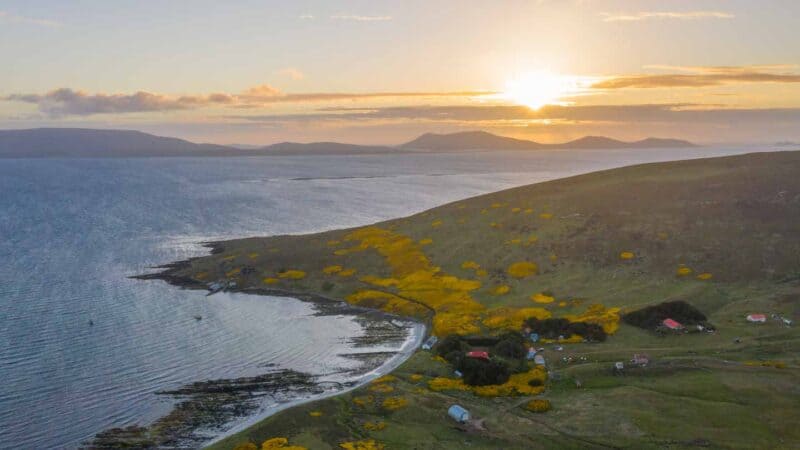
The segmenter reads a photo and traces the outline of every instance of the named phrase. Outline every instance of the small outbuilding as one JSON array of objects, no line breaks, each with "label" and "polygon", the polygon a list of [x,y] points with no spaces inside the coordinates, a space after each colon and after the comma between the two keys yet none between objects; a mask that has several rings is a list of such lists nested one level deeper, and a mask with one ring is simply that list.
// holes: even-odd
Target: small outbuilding
[{"label": "small outbuilding", "polygon": [[540,354],[536,354],[534,357],[534,363],[537,365],[542,366],[546,366],[546,364],[544,356]]},{"label": "small outbuilding", "polygon": [[671,330],[679,330],[683,328],[682,324],[670,318],[668,318],[663,320],[662,324],[667,328]]},{"label": "small outbuilding", "polygon": [[438,342],[438,338],[435,336],[430,336],[425,342],[422,346],[423,351],[424,350],[431,350],[434,345]]},{"label": "small outbuilding", "polygon": [[471,417],[469,412],[464,408],[456,404],[451,406],[448,410],[448,415],[454,420],[460,423],[464,423],[469,421]]},{"label": "small outbuilding", "polygon": [[749,322],[758,323],[765,323],[766,321],[766,315],[764,314],[750,314],[746,316],[746,320]]},{"label": "small outbuilding", "polygon": [[528,349],[527,357],[525,357],[529,360],[533,360],[535,357],[537,353],[536,349],[531,347],[531,348]]}]

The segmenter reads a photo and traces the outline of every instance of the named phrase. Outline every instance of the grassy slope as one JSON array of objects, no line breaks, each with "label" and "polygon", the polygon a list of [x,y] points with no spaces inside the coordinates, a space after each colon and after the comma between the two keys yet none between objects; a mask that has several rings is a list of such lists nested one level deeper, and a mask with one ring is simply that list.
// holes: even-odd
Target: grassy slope
[{"label": "grassy slope", "polygon": [[[417,240],[432,238],[433,244],[422,247],[426,256],[444,272],[466,279],[477,278],[472,270],[460,268],[463,261],[474,260],[489,272],[472,296],[486,306],[537,306],[529,298],[534,292],[551,291],[558,301],[545,306],[556,316],[580,313],[591,303],[631,308],[673,299],[685,299],[703,311],[719,329],[717,333],[662,337],[625,325],[604,344],[569,344],[563,353],[547,352],[559,379],[551,380],[544,395],[555,407],[547,414],[532,414],[519,407],[521,398],[480,398],[464,392],[433,392],[426,389],[426,377],[449,374],[449,369],[420,351],[395,372],[394,393],[373,395],[376,403],[360,407],[351,399],[371,393],[366,389],[285,411],[213,447],[226,449],[251,438],[255,443],[274,436],[289,436],[292,443],[313,448],[336,448],[342,441],[371,437],[391,448],[526,448],[607,446],[636,447],[688,446],[707,441],[719,447],[800,447],[799,412],[800,397],[798,359],[800,332],[771,321],[761,326],[744,323],[746,312],[775,312],[797,320],[800,292],[800,153],[787,152],[636,166],[507,190],[442,206],[417,215],[377,225]],[[306,271],[306,278],[267,286],[297,292],[321,292],[340,299],[365,286],[359,275],[390,276],[384,257],[372,250],[337,256],[328,241],[341,241],[352,229],[311,235],[245,239],[223,243],[220,253],[194,260],[176,274],[211,280],[230,274],[246,287],[265,287],[262,280],[288,268]],[[455,401],[486,420],[488,432],[471,435],[455,429],[444,410]],[[612,377],[609,368],[613,361],[626,360],[642,350],[658,361],[647,372]],[[539,263],[540,274],[520,280],[506,276],[505,267],[522,259]],[[403,394],[411,404],[393,413],[379,406],[381,398]],[[334,263],[357,270],[356,276],[325,275],[321,269]],[[745,365],[744,360],[785,360],[786,369]],[[383,419],[388,426],[381,431],[365,431],[363,422]],[[506,296],[493,296],[490,289],[502,283],[512,287]],[[509,241],[537,236],[537,243],[526,247]],[[692,276],[675,276],[681,263],[695,270]],[[229,271],[250,266],[256,271],[242,276]],[[704,281],[694,278],[698,272],[713,273],[713,279]],[[636,253],[635,260],[620,260],[622,250]],[[411,374],[424,374],[423,381],[411,381]],[[311,410],[324,412],[321,417],[308,416]],[[559,361],[570,354],[579,362]]]}]

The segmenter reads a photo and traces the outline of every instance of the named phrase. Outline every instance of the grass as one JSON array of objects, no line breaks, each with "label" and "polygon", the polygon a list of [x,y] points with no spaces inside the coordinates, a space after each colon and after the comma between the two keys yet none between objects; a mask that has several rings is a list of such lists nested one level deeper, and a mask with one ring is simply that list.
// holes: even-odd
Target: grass
[{"label": "grass", "polygon": [[[775,313],[797,321],[800,301],[800,152],[785,152],[633,166],[513,189],[460,201],[411,216],[374,225],[390,236],[406,239],[401,256],[422,252],[435,276],[436,299],[453,292],[442,287],[444,277],[481,282],[477,289],[458,292],[483,308],[478,316],[495,307],[543,307],[554,317],[581,314],[592,304],[621,308],[622,312],[669,300],[685,300],[703,312],[718,332],[662,336],[623,324],[602,344],[568,344],[562,353],[545,346],[552,376],[542,397],[551,400],[554,409],[541,415],[524,410],[527,398],[481,398],[467,392],[432,392],[425,383],[433,376],[450,376],[450,368],[419,351],[396,371],[391,393],[372,392],[368,386],[340,396],[289,409],[211,447],[224,450],[246,441],[259,443],[270,437],[289,437],[292,444],[325,450],[356,439],[373,439],[389,448],[680,448],[700,445],[723,448],[788,448],[800,446],[798,423],[800,331],[772,320],[760,326],[747,323],[743,316],[753,312]],[[443,313],[458,314],[464,300],[444,307],[429,299],[419,286],[405,290],[397,285],[377,285],[365,276],[403,280],[396,263],[372,246],[353,252],[337,252],[360,244],[349,229],[309,235],[243,239],[219,243],[215,253],[173,270],[175,275],[205,282],[233,277],[241,288],[275,288],[290,292],[314,292],[341,299],[363,289],[381,290],[423,305],[416,312],[426,320]],[[448,405],[458,403],[486,421],[486,431],[467,433],[445,416]],[[655,361],[650,367],[614,377],[610,366],[644,351]],[[508,274],[508,267],[523,260],[537,263],[539,274],[518,278]],[[379,405],[386,396],[403,396],[409,405],[392,412]],[[746,365],[745,361],[778,360],[786,364],[785,369]],[[530,295],[545,291],[556,298],[551,304],[534,304]],[[355,272],[346,277],[323,269],[335,264]],[[365,430],[364,422],[386,422],[382,430]],[[354,397],[374,396],[365,407],[353,403]],[[304,277],[280,278],[278,273],[304,271]],[[511,287],[503,296],[493,292],[499,284]],[[680,267],[690,267],[691,275],[677,275]],[[712,273],[712,279],[696,279],[699,273]],[[262,280],[279,279],[267,287]]]}]

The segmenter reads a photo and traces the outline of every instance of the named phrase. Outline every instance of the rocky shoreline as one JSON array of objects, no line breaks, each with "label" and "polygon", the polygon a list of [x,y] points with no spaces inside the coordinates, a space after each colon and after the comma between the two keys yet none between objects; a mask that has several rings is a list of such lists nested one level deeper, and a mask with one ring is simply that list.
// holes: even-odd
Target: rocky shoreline
[{"label": "rocky shoreline", "polygon": [[[155,394],[176,401],[171,413],[146,426],[135,425],[123,428],[112,428],[99,433],[82,447],[93,450],[106,449],[197,448],[222,438],[241,426],[230,427],[231,424],[261,411],[258,420],[283,408],[325,396],[335,395],[360,385],[403,351],[357,351],[337,355],[360,363],[357,368],[316,375],[272,367],[270,371],[258,376],[193,382],[175,389],[155,392]],[[351,315],[362,327],[366,334],[352,338],[349,342],[355,349],[366,349],[388,344],[399,345],[413,337],[417,346],[422,338],[414,333],[420,327],[416,322],[380,311],[350,305],[343,301],[312,293],[294,292],[279,289],[226,287],[220,291],[266,296],[288,297],[313,304],[317,316]],[[140,280],[160,280],[183,289],[206,290],[211,295],[219,291],[212,291],[205,283],[177,274],[191,265],[192,258],[156,267],[158,272],[132,276]],[[223,242],[208,242],[203,244],[213,254],[221,252]],[[346,376],[350,381],[341,382],[325,379],[332,376]],[[273,400],[278,404],[264,411],[264,401]]]}]

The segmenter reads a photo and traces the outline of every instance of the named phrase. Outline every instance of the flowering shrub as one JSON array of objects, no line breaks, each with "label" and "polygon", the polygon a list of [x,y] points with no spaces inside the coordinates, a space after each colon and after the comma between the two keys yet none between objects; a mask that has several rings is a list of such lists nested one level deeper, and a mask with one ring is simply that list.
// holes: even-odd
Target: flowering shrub
[{"label": "flowering shrub", "polygon": [[536,307],[521,308],[501,307],[490,310],[487,314],[482,323],[487,327],[493,329],[518,330],[521,328],[524,321],[532,317],[543,319],[551,318],[551,314],[547,309]]},{"label": "flowering shrub", "polygon": [[471,269],[476,270],[480,268],[480,266],[477,262],[469,260],[468,261],[464,261],[461,266],[461,268],[466,269]]},{"label": "flowering shrub", "polygon": [[435,228],[440,227],[443,223],[443,221],[441,220],[436,220],[431,223],[431,226]]},{"label": "flowering shrub", "polygon": [[544,304],[548,304],[554,302],[555,298],[553,296],[547,295],[543,293],[538,293],[533,295],[529,298],[536,303]]},{"label": "flowering shrub", "polygon": [[374,397],[371,395],[368,395],[364,396],[359,396],[353,397],[353,403],[361,407],[365,407],[370,404],[374,403]]},{"label": "flowering shrub", "polygon": [[507,273],[513,277],[519,279],[524,278],[537,273],[538,271],[538,267],[535,263],[526,261],[522,261],[511,264],[507,269]]},{"label": "flowering shrub", "polygon": [[529,411],[539,413],[545,412],[551,409],[551,405],[549,400],[545,399],[534,399],[527,403],[525,408]]},{"label": "flowering shrub", "polygon": [[277,278],[271,277],[267,277],[262,280],[264,284],[268,284],[268,285],[272,284],[276,284],[280,282],[281,281]]},{"label": "flowering shrub", "polygon": [[501,285],[497,286],[491,291],[493,295],[504,295],[510,292],[510,286],[506,285]]},{"label": "flowering shrub", "polygon": [[363,440],[361,441],[354,441],[341,443],[339,446],[345,450],[383,450],[385,446],[372,440]]},{"label": "flowering shrub", "polygon": [[512,208],[511,212],[514,213],[519,213],[521,210],[521,208],[517,207],[513,208]]},{"label": "flowering shrub", "polygon": [[363,428],[366,430],[371,431],[378,431],[382,430],[386,427],[386,423],[383,421],[376,421],[374,422],[368,421],[363,424]]},{"label": "flowering shrub", "polygon": [[281,437],[276,437],[265,441],[262,443],[261,450],[272,450],[276,449],[287,450],[308,450],[304,447],[298,446],[292,446],[288,445],[288,439]]},{"label": "flowering shrub", "polygon": [[529,214],[533,213],[533,209],[532,208],[528,208],[524,210],[525,215],[526,214]]},{"label": "flowering shrub", "polygon": [[620,259],[626,260],[630,260],[635,258],[635,254],[632,252],[628,251],[624,251],[620,253]]},{"label": "flowering shrub", "polygon": [[576,315],[567,315],[563,317],[572,322],[583,322],[596,324],[601,326],[606,334],[612,334],[616,332],[619,326],[620,314],[619,316],[620,308],[616,307],[608,308],[601,304],[594,304],[589,306],[584,313]]},{"label": "flowering shrub", "polygon": [[692,269],[688,267],[684,266],[680,266],[675,273],[679,276],[687,276],[691,274],[692,273]]},{"label": "flowering shrub", "polygon": [[388,410],[393,411],[406,407],[408,405],[408,401],[405,397],[399,396],[389,397],[385,399],[382,403],[383,408]]},{"label": "flowering shrub", "polygon": [[714,276],[710,273],[702,273],[698,275],[697,274],[697,279],[700,280],[708,280],[712,278]]},{"label": "flowering shrub", "polygon": [[433,242],[434,241],[430,238],[424,238],[419,241],[419,245],[423,246],[432,244]]},{"label": "flowering shrub", "polygon": [[225,275],[226,277],[230,278],[238,275],[241,273],[241,269],[239,268],[235,268],[231,270],[226,272]]},{"label": "flowering shrub", "polygon": [[343,267],[340,265],[330,265],[332,266],[328,266],[323,269],[323,273],[328,274],[334,274],[342,271]]},{"label": "flowering shrub", "polygon": [[369,389],[370,391],[380,393],[389,393],[395,390],[394,389],[393,387],[387,384],[373,384]]},{"label": "flowering shrub", "polygon": [[391,270],[392,278],[362,277],[361,281],[378,286],[395,288],[399,297],[410,299],[435,311],[433,332],[437,335],[444,335],[451,332],[470,333],[480,331],[475,323],[478,313],[486,309],[469,295],[471,291],[478,289],[481,285],[480,281],[464,279],[442,273],[440,268],[433,266],[414,240],[406,236],[384,229],[372,226],[359,229],[346,236],[345,240],[359,243],[348,251],[360,251],[372,248],[384,257]]},{"label": "flowering shrub", "polygon": [[336,246],[340,244],[340,241],[336,240],[329,240],[327,243],[328,246]]},{"label": "flowering shrub", "polygon": [[546,379],[546,370],[538,366],[528,371],[517,374],[512,374],[506,382],[502,384],[479,386],[469,386],[460,378],[456,379],[443,377],[432,378],[428,383],[429,388],[434,391],[449,391],[453,390],[464,391],[470,391],[479,396],[486,397],[511,396],[536,395],[544,391],[544,382]]},{"label": "flowering shrub", "polygon": [[553,218],[553,214],[552,213],[544,212],[539,215],[540,218],[543,219],[548,220]]},{"label": "flowering shrub", "polygon": [[254,443],[248,442],[247,443],[243,443],[238,445],[233,449],[235,450],[258,450],[258,448]]},{"label": "flowering shrub", "polygon": [[309,411],[309,416],[314,417],[319,417],[323,416],[323,412],[321,411],[311,411],[310,413]]},{"label": "flowering shrub", "polygon": [[344,269],[338,272],[338,276],[345,277],[349,277],[355,274],[357,270],[353,268],[347,268],[349,269]]},{"label": "flowering shrub", "polygon": [[302,279],[306,277],[306,272],[299,270],[287,270],[279,273],[278,276],[280,278],[290,279],[297,280]]},{"label": "flowering shrub", "polygon": [[423,379],[423,375],[419,374],[412,374],[410,377],[411,380],[414,381],[419,381]]}]

